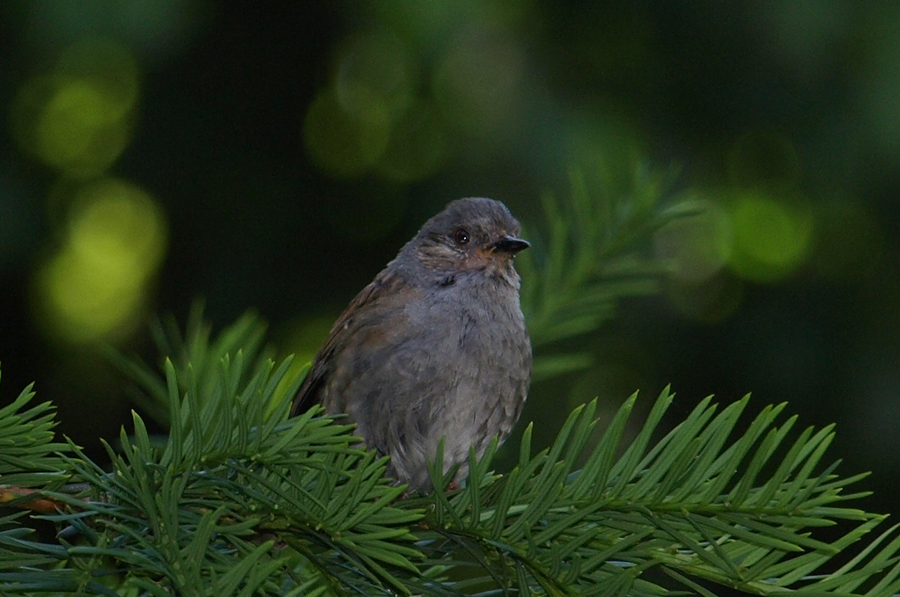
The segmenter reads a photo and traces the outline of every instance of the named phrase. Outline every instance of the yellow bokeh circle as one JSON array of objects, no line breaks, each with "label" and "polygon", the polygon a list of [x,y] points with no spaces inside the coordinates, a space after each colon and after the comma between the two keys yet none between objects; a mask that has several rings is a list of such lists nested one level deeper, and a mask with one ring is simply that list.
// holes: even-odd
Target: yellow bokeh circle
[{"label": "yellow bokeh circle", "polygon": [[317,166],[330,174],[340,177],[350,177],[360,175],[372,167],[384,153],[390,134],[390,123],[387,108],[373,97],[363,110],[360,105],[353,113],[349,112],[342,106],[333,90],[325,90],[314,99],[307,112],[304,123],[304,140],[308,155]]},{"label": "yellow bokeh circle", "polygon": [[733,235],[733,244],[729,265],[736,274],[745,279],[758,282],[775,282],[791,274],[805,262],[811,246],[814,228],[813,220],[809,210],[796,202],[781,201],[760,193],[748,192],[737,197],[731,206],[730,213]]},{"label": "yellow bokeh circle", "polygon": [[11,123],[15,138],[21,147],[45,163],[70,176],[85,177],[100,175],[117,160],[130,141],[139,91],[139,76],[136,61],[126,47],[107,40],[87,40],[68,48],[61,56],[51,73],[33,76],[17,92],[12,105]]},{"label": "yellow bokeh circle", "polygon": [[64,241],[58,252],[47,260],[37,273],[36,288],[40,319],[45,330],[52,336],[69,342],[80,343],[116,336],[129,331],[140,321],[147,300],[148,284],[157,271],[164,255],[167,242],[167,226],[163,212],[148,193],[125,181],[106,179],[87,186],[78,193],[69,221]]}]

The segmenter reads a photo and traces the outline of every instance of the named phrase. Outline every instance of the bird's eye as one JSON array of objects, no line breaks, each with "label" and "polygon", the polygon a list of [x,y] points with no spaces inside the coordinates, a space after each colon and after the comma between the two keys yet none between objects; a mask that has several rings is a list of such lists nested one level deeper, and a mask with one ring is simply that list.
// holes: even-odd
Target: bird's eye
[{"label": "bird's eye", "polygon": [[470,238],[468,232],[464,229],[457,229],[454,233],[454,238],[457,244],[461,245],[465,245],[469,243]]}]

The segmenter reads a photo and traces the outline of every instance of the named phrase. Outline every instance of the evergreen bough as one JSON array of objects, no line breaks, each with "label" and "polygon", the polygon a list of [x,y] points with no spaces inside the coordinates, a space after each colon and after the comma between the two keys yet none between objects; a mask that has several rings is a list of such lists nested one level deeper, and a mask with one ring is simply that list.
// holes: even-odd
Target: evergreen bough
[{"label": "evergreen bough", "polygon": [[[795,431],[797,417],[782,417],[785,404],[767,406],[742,424],[749,397],[721,408],[703,399],[679,425],[665,433],[659,425],[674,396],[664,389],[629,445],[622,439],[637,396],[627,399],[604,431],[597,430],[596,400],[573,410],[550,448],[533,453],[531,426],[526,426],[515,467],[501,475],[491,469],[496,443],[479,459],[471,454],[469,478],[461,490],[445,490],[454,472],[431,469],[436,489],[431,495],[409,495],[385,478],[386,459],[361,448],[352,428],[316,409],[289,420],[290,400],[303,378],[289,375],[291,358],[276,366],[263,349],[264,325],[248,314],[214,339],[196,310],[183,337],[172,322],[153,328],[165,355],[162,371],[116,356],[112,357],[140,383],[143,410],[168,427],[167,436],[153,437],[136,412],[130,434],[123,429],[116,446],[105,444],[111,464],[100,467],[71,442],[54,443],[52,406],[33,403],[31,386],[0,412],[0,416],[0,594],[146,596],[315,595],[616,595],[642,597],[691,593],[708,597],[730,588],[757,595],[895,595],[900,589],[900,538],[894,526],[869,536],[886,518],[846,505],[868,494],[843,491],[866,475],[837,476],[837,463],[823,464],[833,427]],[[619,297],[652,291],[661,266],[633,255],[640,241],[675,214],[658,208],[652,183],[643,200],[591,201],[576,176],[573,197],[565,208],[545,200],[550,231],[534,262],[525,262],[523,301],[537,351],[559,339],[597,329]],[[589,366],[585,354],[538,355],[537,372],[544,377]],[[34,532],[28,518],[54,525],[56,535]]]}]

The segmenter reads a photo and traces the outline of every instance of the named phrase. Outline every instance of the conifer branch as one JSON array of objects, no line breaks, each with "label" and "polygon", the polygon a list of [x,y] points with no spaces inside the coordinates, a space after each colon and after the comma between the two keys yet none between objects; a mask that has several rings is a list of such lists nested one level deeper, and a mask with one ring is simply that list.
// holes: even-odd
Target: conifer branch
[{"label": "conifer branch", "polygon": [[[629,398],[603,432],[597,428],[596,400],[573,411],[550,448],[533,453],[531,426],[524,433],[516,466],[502,475],[491,470],[497,442],[479,459],[472,455],[465,487],[445,490],[454,473],[433,467],[434,493],[408,496],[385,476],[386,459],[362,448],[351,427],[315,409],[289,420],[289,404],[303,378],[288,379],[290,358],[276,365],[264,349],[265,325],[249,314],[213,338],[199,308],[192,313],[185,334],[170,320],[156,322],[153,334],[165,358],[160,368],[110,355],[138,383],[141,408],[169,428],[166,437],[150,437],[141,415],[121,432],[116,449],[106,442],[109,467],[94,462],[76,444],[53,442],[54,411],[48,403],[33,406],[30,386],[0,413],[0,594],[70,594],[115,596],[228,595],[624,595],[648,597],[689,593],[710,597],[725,587],[759,595],[888,597],[900,592],[900,535],[896,526],[884,529],[884,517],[852,506],[867,493],[850,489],[866,475],[841,476],[826,458],[833,428],[796,430],[797,417],[782,418],[785,404],[763,407],[744,427],[749,398],[720,408],[707,397],[673,430],[660,428],[673,396],[667,389],[659,396],[635,438],[623,447],[623,434],[637,397]],[[683,212],[660,207],[664,178],[643,178],[631,192],[593,200],[576,173],[571,201],[563,205],[545,199],[547,229],[528,234],[536,243],[532,261],[523,260],[523,304],[535,344],[542,355],[535,373],[546,376],[589,366],[586,355],[549,351],[557,340],[592,331],[611,316],[617,299],[653,291],[664,267],[638,250],[649,233]],[[55,525],[55,537],[33,531],[34,523]]]}]

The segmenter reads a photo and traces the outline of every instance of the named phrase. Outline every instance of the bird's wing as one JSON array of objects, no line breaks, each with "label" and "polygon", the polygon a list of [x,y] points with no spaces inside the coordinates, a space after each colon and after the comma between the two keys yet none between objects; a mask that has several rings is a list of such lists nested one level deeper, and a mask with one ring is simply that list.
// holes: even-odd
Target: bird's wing
[{"label": "bird's wing", "polygon": [[390,269],[385,269],[354,298],[335,323],[325,343],[316,356],[306,377],[293,401],[291,416],[302,414],[321,400],[321,391],[328,382],[333,370],[336,356],[346,344],[348,340],[362,328],[370,327],[378,319],[385,315],[384,309],[379,308],[379,303],[389,303],[395,307],[401,304],[411,289],[402,277]]}]

